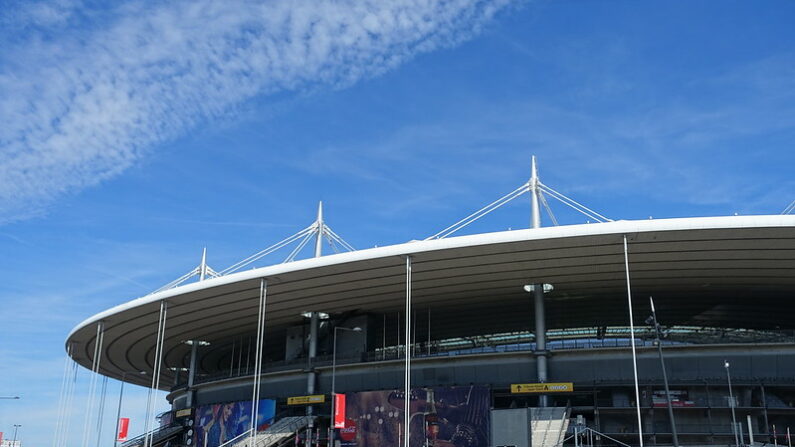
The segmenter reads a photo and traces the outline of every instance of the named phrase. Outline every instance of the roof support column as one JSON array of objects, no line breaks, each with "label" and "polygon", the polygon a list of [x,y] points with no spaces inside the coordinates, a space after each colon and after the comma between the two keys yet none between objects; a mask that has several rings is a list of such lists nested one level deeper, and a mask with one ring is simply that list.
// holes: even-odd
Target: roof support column
[{"label": "roof support column", "polygon": [[259,407],[261,383],[262,361],[262,357],[264,342],[264,336],[267,296],[267,282],[265,278],[261,278],[258,308],[257,335],[255,351],[254,380],[252,388],[252,401],[251,424],[249,431],[250,441],[250,445],[256,445],[257,437],[257,419]]},{"label": "roof support column", "polygon": [[[534,354],[536,358],[537,372],[537,378],[539,383],[545,383],[548,379],[548,371],[547,360],[548,352],[546,348],[546,326],[545,315],[544,284],[533,284],[534,300],[535,332],[535,338],[536,344]],[[548,395],[539,395],[538,407],[548,407]]]},{"label": "roof support column", "polygon": [[[314,364],[317,353],[318,329],[319,313],[313,310],[310,314],[310,328],[308,360],[307,389],[307,394],[311,395],[315,394],[316,378],[315,366]],[[311,444],[311,439],[314,425],[311,419],[307,427],[306,446],[309,447]],[[313,416],[313,406],[309,404],[306,408],[306,412],[307,416]]]},{"label": "roof support column", "polygon": [[403,447],[409,447],[410,435],[410,419],[411,413],[410,409],[411,393],[411,351],[409,347],[411,340],[411,301],[412,279],[412,258],[406,255],[406,285],[405,308],[405,358],[404,381],[404,396]]},{"label": "roof support column", "polygon": [[[194,388],[196,369],[198,349],[199,343],[196,341],[191,341],[190,343],[191,347],[190,358],[187,382],[187,407],[192,409],[194,402],[194,398],[195,392]],[[177,375],[180,373],[177,371]]]},{"label": "roof support column", "polygon": [[148,392],[147,401],[147,406],[145,416],[145,426],[144,431],[146,434],[143,445],[145,447],[150,447],[152,444],[152,435],[150,432],[150,420],[153,416],[154,408],[153,396],[155,391],[159,389],[160,377],[163,353],[168,304],[165,300],[161,300],[160,306],[153,363],[153,371],[151,387]]},{"label": "roof support column", "polygon": [[94,349],[91,372],[92,372],[89,388],[85,417],[83,435],[82,446],[87,447],[89,441],[90,431],[89,427],[92,416],[96,385],[96,381],[99,375],[99,371],[102,354],[104,337],[104,323],[101,321],[97,323],[96,335],[94,341]]}]

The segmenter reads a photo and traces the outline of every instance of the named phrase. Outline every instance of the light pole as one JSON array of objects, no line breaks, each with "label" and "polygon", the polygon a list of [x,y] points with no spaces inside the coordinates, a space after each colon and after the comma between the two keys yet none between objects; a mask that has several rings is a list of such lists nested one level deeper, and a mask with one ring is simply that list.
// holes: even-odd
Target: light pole
[{"label": "light pole", "polygon": [[735,402],[732,389],[730,373],[730,364],[727,359],[724,362],[724,366],[726,370],[727,378],[729,393],[729,404],[731,409],[732,419],[732,429],[735,439],[735,443],[736,447],[739,447],[739,442],[737,430],[737,426],[735,410]]},{"label": "light pole", "polygon": [[332,434],[334,433],[334,420],[336,413],[336,395],[335,391],[336,377],[336,354],[337,336],[338,330],[341,330],[355,332],[360,332],[363,330],[359,327],[347,328],[348,327],[335,326],[334,331],[332,357],[332,382],[331,387],[332,409],[332,415],[329,433],[329,443],[331,443]]},{"label": "light pole", "polygon": [[[116,421],[115,429],[114,434],[114,447],[117,447],[118,443],[118,436],[120,419],[122,404],[123,393],[124,387],[125,382],[124,381],[128,372],[123,372],[122,374],[120,391],[118,405]],[[137,373],[142,375],[147,373],[144,371],[138,371]]]},{"label": "light pole", "polygon": [[667,405],[672,435],[672,442],[675,447],[679,447],[678,435],[677,433],[673,411],[669,387],[662,349],[661,338],[660,340],[661,327],[657,320],[655,307],[652,297],[650,297],[650,302],[652,314],[650,318],[646,320],[647,324],[653,324],[655,336],[655,343],[657,346],[661,366]]},{"label": "light pole", "polygon": [[18,428],[22,426],[21,424],[14,424],[13,427],[14,427],[14,431],[13,440],[11,446],[11,447],[15,447],[16,443],[17,436],[17,432]]}]

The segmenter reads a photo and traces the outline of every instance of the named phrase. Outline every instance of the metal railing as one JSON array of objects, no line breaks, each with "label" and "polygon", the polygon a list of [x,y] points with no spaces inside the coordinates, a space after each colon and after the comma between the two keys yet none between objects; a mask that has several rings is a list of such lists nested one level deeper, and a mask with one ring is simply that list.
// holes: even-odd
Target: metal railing
[{"label": "metal railing", "polygon": [[[535,347],[534,335],[528,331],[469,337],[461,337],[409,345],[413,358],[429,358],[465,355],[533,351]],[[675,326],[667,329],[667,337],[661,342],[667,346],[682,346],[720,344],[795,344],[795,331],[767,331]],[[581,328],[548,331],[547,350],[561,350],[627,348],[631,346],[628,327],[612,327],[608,328]],[[405,344],[380,348],[354,356],[342,357],[338,355],[336,361],[338,365],[357,363],[398,360],[404,358],[406,350]],[[253,365],[234,368],[212,374],[198,374],[195,381],[200,384],[227,378],[244,377],[253,374]],[[308,359],[304,357],[287,360],[265,361],[263,372],[275,372],[310,368]],[[637,328],[634,343],[639,347],[654,347],[650,328]],[[332,362],[332,355],[316,356],[310,367],[329,366]],[[171,389],[175,390],[186,385],[182,383]]]}]

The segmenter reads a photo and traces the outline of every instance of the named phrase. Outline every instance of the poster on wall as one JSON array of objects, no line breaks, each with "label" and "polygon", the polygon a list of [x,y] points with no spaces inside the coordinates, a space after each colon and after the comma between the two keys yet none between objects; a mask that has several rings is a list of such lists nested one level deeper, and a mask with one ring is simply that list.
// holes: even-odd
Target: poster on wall
[{"label": "poster on wall", "polygon": [[[409,397],[410,419],[410,447],[488,447],[490,427],[490,389],[485,386],[462,386],[458,387],[413,388]],[[403,431],[405,394],[403,390],[346,393],[346,415],[345,427],[338,429],[341,445],[352,447],[401,447],[403,443]]]},{"label": "poster on wall", "polygon": [[[252,401],[238,401],[219,404],[214,404],[197,407],[194,420],[196,447],[216,447],[247,431],[251,425]],[[264,430],[272,423],[275,413],[275,401],[269,399],[259,400],[259,405],[257,417],[257,430]]]}]

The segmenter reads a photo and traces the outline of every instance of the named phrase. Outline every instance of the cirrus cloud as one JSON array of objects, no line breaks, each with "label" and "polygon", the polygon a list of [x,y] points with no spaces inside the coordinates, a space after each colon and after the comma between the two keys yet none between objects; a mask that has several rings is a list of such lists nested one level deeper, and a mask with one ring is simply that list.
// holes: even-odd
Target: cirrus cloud
[{"label": "cirrus cloud", "polygon": [[[281,0],[266,2],[193,0],[168,4],[131,2],[101,16],[111,24],[94,23],[66,26],[49,15],[43,23],[42,12],[65,11],[80,17],[91,17],[84,11],[76,11],[62,0],[55,9],[36,2],[37,15],[18,13],[19,19],[38,17],[32,25],[19,24],[7,28],[18,34],[32,26],[57,22],[59,26],[20,39],[3,36],[0,41],[13,42],[0,55],[0,203],[0,222],[25,218],[59,196],[89,187],[126,170],[155,146],[174,139],[209,121],[223,117],[253,98],[320,86],[339,88],[392,69],[417,54],[456,44],[470,37],[513,0],[435,0],[303,1]],[[5,13],[7,23],[14,14]]]}]

